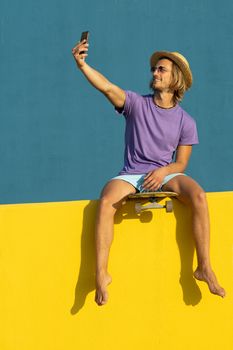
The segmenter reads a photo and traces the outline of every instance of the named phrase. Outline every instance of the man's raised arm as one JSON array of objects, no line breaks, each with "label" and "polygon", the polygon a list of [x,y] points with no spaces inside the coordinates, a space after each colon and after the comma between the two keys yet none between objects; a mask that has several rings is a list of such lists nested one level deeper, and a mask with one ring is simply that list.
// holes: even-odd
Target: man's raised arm
[{"label": "man's raised arm", "polygon": [[104,94],[115,107],[120,108],[124,106],[126,96],[124,90],[113,84],[109,81],[101,74],[97,71],[91,67],[85,62],[85,58],[89,55],[87,54],[88,50],[89,45],[86,40],[81,41],[72,49],[72,53],[74,57],[78,67],[90,83],[97,89]]}]

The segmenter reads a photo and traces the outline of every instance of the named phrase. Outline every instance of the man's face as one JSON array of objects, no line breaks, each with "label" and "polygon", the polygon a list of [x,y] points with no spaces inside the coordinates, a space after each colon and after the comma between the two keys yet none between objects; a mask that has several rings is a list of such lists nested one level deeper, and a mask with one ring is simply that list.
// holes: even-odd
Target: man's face
[{"label": "man's face", "polygon": [[157,62],[156,66],[151,69],[153,76],[151,84],[151,87],[155,90],[164,91],[168,91],[171,83],[172,75],[172,61],[169,60],[165,58],[161,59]]}]

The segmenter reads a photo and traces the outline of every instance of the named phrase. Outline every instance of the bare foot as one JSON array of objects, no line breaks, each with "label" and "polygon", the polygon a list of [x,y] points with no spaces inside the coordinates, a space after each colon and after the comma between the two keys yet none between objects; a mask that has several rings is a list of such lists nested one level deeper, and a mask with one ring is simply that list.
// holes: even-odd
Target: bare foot
[{"label": "bare foot", "polygon": [[216,277],[214,273],[211,269],[202,270],[199,268],[198,267],[194,273],[194,277],[199,280],[206,282],[208,285],[210,292],[214,294],[218,295],[222,297],[225,297],[226,294],[224,289],[219,285]]},{"label": "bare foot", "polygon": [[103,274],[97,274],[96,277],[96,287],[95,302],[100,306],[101,306],[107,303],[108,297],[107,287],[112,281],[112,279],[110,275],[106,273],[101,273]]}]

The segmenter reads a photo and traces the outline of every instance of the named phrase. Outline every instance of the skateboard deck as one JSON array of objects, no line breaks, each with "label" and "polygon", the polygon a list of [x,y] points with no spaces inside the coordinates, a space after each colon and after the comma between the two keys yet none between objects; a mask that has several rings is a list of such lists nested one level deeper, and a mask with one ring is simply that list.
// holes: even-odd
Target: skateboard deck
[{"label": "skateboard deck", "polygon": [[[175,198],[179,195],[178,194],[174,192],[143,192],[134,194],[128,196],[128,199],[137,200],[135,204],[135,210],[138,214],[145,210],[150,209],[156,209],[165,208],[167,213],[168,212],[172,212],[173,210],[173,203],[171,199],[171,198]],[[163,198],[170,198],[170,200],[166,200],[165,205],[160,204],[159,201]],[[138,200],[142,200],[142,202],[140,201]]]}]

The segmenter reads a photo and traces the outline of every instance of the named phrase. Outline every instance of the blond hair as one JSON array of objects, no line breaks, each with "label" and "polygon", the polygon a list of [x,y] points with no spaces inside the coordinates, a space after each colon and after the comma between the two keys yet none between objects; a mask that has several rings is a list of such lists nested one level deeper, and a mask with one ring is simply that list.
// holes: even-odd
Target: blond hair
[{"label": "blond hair", "polygon": [[183,98],[184,94],[186,90],[186,85],[183,74],[181,70],[178,66],[174,61],[172,61],[173,65],[172,66],[172,80],[170,85],[170,89],[173,93],[173,99],[175,103],[179,103]]}]

